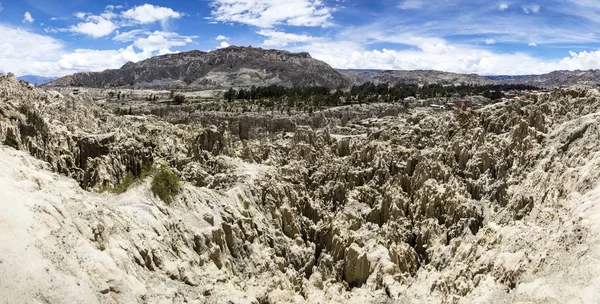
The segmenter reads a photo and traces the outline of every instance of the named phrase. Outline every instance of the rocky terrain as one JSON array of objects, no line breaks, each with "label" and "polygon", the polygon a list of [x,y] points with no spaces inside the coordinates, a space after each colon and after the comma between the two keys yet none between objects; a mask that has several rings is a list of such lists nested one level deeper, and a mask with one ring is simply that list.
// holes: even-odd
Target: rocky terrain
[{"label": "rocky terrain", "polygon": [[231,46],[210,52],[192,51],[158,56],[135,63],[129,62],[119,69],[74,74],[57,79],[24,76],[23,80],[37,85],[42,84],[48,88],[71,87],[137,89],[169,89],[206,90],[236,88],[248,88],[252,86],[282,85],[287,87],[300,86],[324,86],[332,89],[343,88],[366,83],[412,84],[423,85],[433,84],[446,85],[462,85],[521,84],[553,89],[562,87],[585,88],[594,88],[600,85],[600,70],[577,71],[556,71],[541,75],[505,76],[482,76],[475,74],[462,74],[429,70],[335,70],[324,62],[314,59],[307,53],[292,53],[280,50],[267,50],[259,48]]},{"label": "rocky terrain", "polygon": [[100,88],[117,87],[140,88],[172,88],[205,89],[258,86],[273,84],[287,86],[325,86],[333,89],[348,86],[347,80],[339,73],[324,62],[314,59],[307,53],[294,53],[278,50],[265,50],[260,48],[232,46],[210,52],[194,51],[158,56],[135,63],[129,62],[119,69],[100,72],[79,73],[61,78],[46,85],[50,87],[91,87]]},{"label": "rocky terrain", "polygon": [[555,71],[547,74],[539,75],[520,76],[497,80],[502,83],[515,84],[523,84],[536,86],[540,87],[551,88],[572,87],[577,88],[595,88],[600,86],[600,70],[588,70],[584,71],[580,70],[570,71],[563,70],[559,71]]},{"label": "rocky terrain", "polygon": [[494,84],[495,82],[491,79],[474,74],[461,74],[430,70],[411,70],[413,71],[404,70],[337,70],[343,75],[349,79],[353,84],[360,84],[370,82],[377,84],[379,83],[400,84],[415,84],[426,85],[430,84],[451,85],[458,85],[462,84],[475,85],[481,85]]},{"label": "rocky terrain", "polygon": [[[0,77],[0,205],[4,211],[0,216],[0,294],[9,303],[335,303],[591,303],[600,301],[600,153],[600,91],[557,90],[550,94],[529,95],[518,101],[494,104],[477,110],[434,111],[379,104],[320,109],[312,113],[262,112],[255,108],[239,109],[233,103],[227,108],[206,104],[204,109],[166,109],[147,114],[140,108],[131,115],[115,115],[106,102],[95,102],[87,95],[69,96],[36,88],[9,75]],[[169,205],[150,192],[155,173],[144,174],[148,166],[169,166],[182,180],[182,189]],[[121,184],[128,173],[138,180],[121,194],[101,191]]]}]

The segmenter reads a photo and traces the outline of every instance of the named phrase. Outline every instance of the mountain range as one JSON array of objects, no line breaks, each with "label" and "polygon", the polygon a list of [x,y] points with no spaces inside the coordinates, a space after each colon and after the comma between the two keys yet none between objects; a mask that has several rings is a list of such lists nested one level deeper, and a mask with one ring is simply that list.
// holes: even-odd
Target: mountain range
[{"label": "mountain range", "polygon": [[55,80],[59,78],[55,77],[47,77],[31,75],[24,75],[17,78],[21,80],[28,82],[37,86],[54,81]]},{"label": "mountain range", "polygon": [[274,84],[289,86],[324,86],[332,88],[349,86],[349,81],[337,71],[324,62],[314,59],[307,53],[295,53],[279,50],[264,50],[260,48],[232,46],[210,52],[194,51],[157,56],[135,63],[129,62],[119,69],[108,70],[100,72],[79,73],[61,78],[47,85],[50,86],[120,87],[124,86],[135,87],[183,88],[206,89],[259,86]]},{"label": "mountain range", "polygon": [[[129,62],[118,69],[111,69],[100,72],[90,72],[78,73],[60,78],[44,85],[50,87],[89,87],[106,88],[117,87],[140,88],[202,89],[220,89],[270,85],[295,86],[323,86],[331,88],[346,88],[350,86],[367,82],[398,84],[484,85],[497,84],[524,84],[547,88],[564,87],[573,87],[590,88],[600,86],[600,70],[577,71],[556,71],[541,75],[505,76],[482,76],[475,74],[463,74],[429,70],[336,70],[324,62],[313,58],[307,53],[293,53],[281,50],[268,50],[260,48],[232,46],[209,52],[193,51],[156,56],[136,63]],[[31,82],[39,83],[44,79]]]}]

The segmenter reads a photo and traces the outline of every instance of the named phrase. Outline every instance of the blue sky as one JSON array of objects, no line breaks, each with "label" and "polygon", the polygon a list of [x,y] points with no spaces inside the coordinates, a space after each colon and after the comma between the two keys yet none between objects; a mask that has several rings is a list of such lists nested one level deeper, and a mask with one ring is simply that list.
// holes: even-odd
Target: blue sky
[{"label": "blue sky", "polygon": [[433,0],[260,0],[131,1],[105,0],[96,1],[74,0],[0,0],[0,71],[45,76],[61,76],[73,73],[118,68],[128,61],[139,61],[155,55],[196,49],[207,51],[230,45],[252,46],[310,52],[312,56],[338,68],[393,69],[431,69],[463,73],[494,74],[539,74],[561,69],[600,69],[600,3],[596,0],[497,1],[487,0]]}]

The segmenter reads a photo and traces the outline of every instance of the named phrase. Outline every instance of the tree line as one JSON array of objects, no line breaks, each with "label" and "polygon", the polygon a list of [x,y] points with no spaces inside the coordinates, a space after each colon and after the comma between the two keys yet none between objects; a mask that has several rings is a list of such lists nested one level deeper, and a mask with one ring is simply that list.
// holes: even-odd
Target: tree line
[{"label": "tree line", "polygon": [[295,106],[298,102],[307,103],[316,106],[335,106],[344,104],[380,102],[398,102],[410,97],[422,99],[433,98],[442,98],[474,96],[478,95],[494,100],[504,97],[504,92],[515,90],[538,90],[539,88],[530,85],[512,84],[486,85],[469,85],[447,86],[435,84],[421,86],[410,84],[400,84],[390,85],[386,83],[375,84],[369,82],[353,86],[348,90],[332,90],[326,87],[315,86],[311,87],[287,87],[276,85],[258,87],[254,86],[247,89],[229,89],[224,95],[225,100],[231,102],[237,100],[272,102],[285,102],[289,106]]}]

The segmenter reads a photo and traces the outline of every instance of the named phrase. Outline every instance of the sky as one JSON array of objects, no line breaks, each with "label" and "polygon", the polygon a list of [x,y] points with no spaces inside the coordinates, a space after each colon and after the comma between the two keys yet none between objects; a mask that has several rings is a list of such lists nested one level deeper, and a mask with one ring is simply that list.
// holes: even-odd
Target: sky
[{"label": "sky", "polygon": [[335,68],[352,69],[395,69],[402,70],[429,69],[461,73],[475,73],[483,75],[519,75],[547,73],[555,70],[600,69],[600,2],[596,0],[497,1],[493,0],[195,0],[188,1],[139,0],[0,0],[0,73],[12,72],[18,75],[62,76],[78,72],[97,71],[120,67],[128,61],[136,62],[156,55],[193,50],[209,51],[232,45],[282,49],[297,52],[308,52],[315,58],[326,62]]}]

